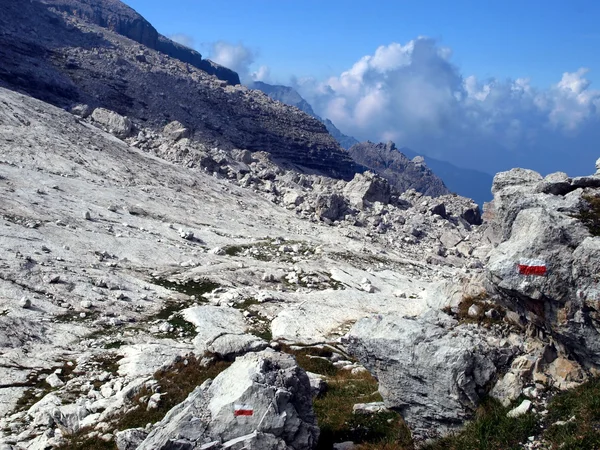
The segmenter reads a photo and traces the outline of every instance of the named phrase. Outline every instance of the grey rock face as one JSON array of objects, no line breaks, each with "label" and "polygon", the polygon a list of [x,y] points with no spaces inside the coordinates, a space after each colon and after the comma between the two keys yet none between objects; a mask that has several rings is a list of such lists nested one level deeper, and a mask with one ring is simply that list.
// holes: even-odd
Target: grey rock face
[{"label": "grey rock face", "polygon": [[333,221],[342,218],[345,212],[347,205],[345,198],[339,194],[334,193],[332,194],[322,194],[317,198],[316,207],[316,211],[319,216]]},{"label": "grey rock face", "polygon": [[576,187],[573,187],[571,178],[567,174],[563,172],[558,172],[551,174],[547,175],[541,182],[539,182],[535,189],[535,192],[539,192],[551,194],[556,195],[564,195],[576,189]]},{"label": "grey rock face", "polygon": [[103,108],[96,108],[92,114],[92,119],[105,128],[112,134],[120,138],[126,138],[131,134],[132,128],[132,124],[131,120],[116,113]]},{"label": "grey rock face", "polygon": [[434,197],[450,193],[442,181],[428,167],[421,163],[416,163],[400,153],[393,142],[375,144],[368,141],[351,146],[348,152],[356,162],[368,168],[389,181],[390,185],[402,193],[411,188],[426,195]]},{"label": "grey rock face", "polygon": [[518,169],[497,175],[494,187],[496,215],[493,225],[502,231],[503,242],[490,252],[487,273],[490,286],[511,311],[515,311],[534,325],[543,329],[564,345],[567,350],[587,366],[600,364],[600,292],[597,286],[597,262],[600,255],[600,237],[590,237],[588,229],[575,217],[581,206],[582,189],[578,189],[564,196],[558,195],[550,189],[540,192],[539,185],[549,181],[555,185],[566,182],[563,174],[555,174],[542,181],[540,176],[534,172]]},{"label": "grey rock face", "polygon": [[84,20],[129,38],[149,48],[159,51],[184,62],[192,65],[233,85],[240,83],[239,76],[233,71],[208,60],[203,60],[201,54],[194,50],[173,41],[159,34],[151,24],[134,10],[118,0],[46,0],[45,3],[51,5],[58,10],[78,17]]},{"label": "grey rock face", "polygon": [[190,130],[178,121],[173,121],[166,125],[163,130],[163,133],[174,141],[178,141],[179,139],[186,138],[190,138]]},{"label": "grey rock face", "polygon": [[365,202],[373,203],[378,202],[385,204],[389,203],[391,195],[390,185],[386,180],[370,172],[366,172],[363,174],[356,174],[354,178],[344,187],[344,193],[352,205],[361,208],[363,207]]},{"label": "grey rock face", "polygon": [[465,326],[458,326],[450,317],[440,313],[432,313],[416,318],[393,316],[374,316],[358,321],[348,335],[346,341],[349,351],[379,379],[379,389],[387,407],[398,410],[417,439],[424,439],[438,437],[459,426],[469,418],[497,372],[497,368],[508,363],[514,352],[511,348],[499,349],[488,342],[483,331]]},{"label": "grey rock face", "polygon": [[134,429],[128,429],[117,433],[115,439],[118,450],[136,450],[139,446],[146,438],[148,436],[148,432],[142,428],[136,428]]},{"label": "grey rock face", "polygon": [[199,448],[214,441],[223,442],[223,447],[215,443],[217,449],[226,448],[238,441],[250,441],[250,448],[269,450],[292,448],[299,450],[309,450],[315,446],[319,433],[312,407],[312,399],[310,382],[305,372],[297,366],[292,356],[269,351],[239,357],[232,366],[220,374],[211,382],[207,382],[193,391],[184,402],[172,409],[161,422],[157,423],[137,450],[171,449],[178,445],[182,448]]},{"label": "grey rock face", "polygon": [[[138,128],[145,127],[162,132],[165,123],[177,120],[194,131],[194,139],[210,148],[218,147],[224,150],[243,149],[268,152],[281,164],[348,180],[362,170],[328,133],[321,122],[295,109],[272,100],[262,93],[239,85],[232,86],[207,74],[204,70],[128,39],[106,27],[95,26],[96,10],[103,17],[115,5],[120,5],[116,15],[120,17],[123,4],[113,0],[57,0],[49,3],[34,2],[8,2],[0,19],[0,58],[3,62],[0,72],[0,86],[25,91],[35,97],[69,110],[76,104],[88,104],[92,108],[101,107],[130,118]],[[171,161],[180,161],[183,155],[171,149],[163,149]],[[36,28],[38,34],[46,37],[42,40],[25,31]],[[135,35],[144,43],[148,40],[142,30]],[[199,155],[192,164],[207,166]]]},{"label": "grey rock face", "polygon": [[207,351],[218,355],[223,358],[230,358],[251,351],[259,351],[265,349],[269,344],[264,340],[252,335],[244,334],[248,328],[240,311],[236,309],[212,306],[200,306],[187,309],[183,313],[183,317],[197,327],[198,334],[193,341],[199,355]]}]

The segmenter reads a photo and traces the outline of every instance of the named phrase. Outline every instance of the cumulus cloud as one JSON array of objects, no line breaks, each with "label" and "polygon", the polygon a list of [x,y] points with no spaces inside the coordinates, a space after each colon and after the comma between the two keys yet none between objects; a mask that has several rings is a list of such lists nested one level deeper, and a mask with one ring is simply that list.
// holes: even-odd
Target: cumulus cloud
[{"label": "cumulus cloud", "polygon": [[193,37],[187,34],[183,33],[177,33],[172,35],[168,36],[170,39],[178,43],[190,48],[194,48],[195,46],[195,41]]},{"label": "cumulus cloud", "polygon": [[243,82],[258,81],[268,81],[270,77],[270,72],[268,66],[261,66],[254,70],[253,69],[254,64],[257,57],[257,52],[253,50],[241,43],[234,44],[224,41],[219,41],[212,44],[210,55],[210,59],[237,72]]},{"label": "cumulus cloud", "polygon": [[396,43],[380,47],[371,55],[364,56],[345,72],[324,81],[308,78],[294,81],[296,89],[311,103],[318,114],[329,118],[343,131],[360,139],[383,140],[392,139],[402,146],[467,167],[494,172],[516,166],[523,166],[546,172],[562,169],[577,173],[589,173],[597,156],[597,143],[600,138],[600,91],[591,88],[586,69],[566,73],[549,89],[535,89],[527,79],[501,80],[494,79],[480,80],[473,76],[463,76],[452,60],[451,49],[439,46],[435,40],[421,37],[404,45]]}]

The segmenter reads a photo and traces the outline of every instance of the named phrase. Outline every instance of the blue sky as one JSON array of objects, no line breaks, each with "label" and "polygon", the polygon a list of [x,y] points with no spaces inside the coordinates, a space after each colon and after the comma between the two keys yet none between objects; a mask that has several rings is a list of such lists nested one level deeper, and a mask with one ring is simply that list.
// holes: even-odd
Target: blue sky
[{"label": "blue sky", "polygon": [[535,169],[543,174],[561,170],[573,176],[592,173],[600,148],[600,2],[585,0],[489,0],[485,1],[447,0],[426,1],[230,0],[226,2],[181,0],[125,0],[164,34],[199,50],[205,56],[237,71],[247,84],[254,79],[294,86],[320,116],[331,119],[343,132],[360,140],[385,141],[390,139],[417,152],[490,173],[518,166]]},{"label": "blue sky", "polygon": [[589,79],[600,79],[600,58],[597,53],[600,42],[600,1],[532,0],[487,0],[477,1],[455,0],[420,1],[292,0],[230,0],[226,2],[181,0],[125,0],[128,4],[150,20],[161,33],[168,35],[183,33],[192,37],[197,48],[209,56],[211,43],[222,40],[234,43],[242,43],[257,54],[256,63],[269,65],[274,80],[286,83],[291,75],[323,77],[338,74],[349,67],[361,56],[372,53],[378,46],[396,42],[403,43],[422,35],[434,38],[453,50],[453,59],[463,73],[483,78],[488,77],[507,78],[529,77],[536,86],[550,86],[564,71],[574,71],[583,66],[591,69]]}]

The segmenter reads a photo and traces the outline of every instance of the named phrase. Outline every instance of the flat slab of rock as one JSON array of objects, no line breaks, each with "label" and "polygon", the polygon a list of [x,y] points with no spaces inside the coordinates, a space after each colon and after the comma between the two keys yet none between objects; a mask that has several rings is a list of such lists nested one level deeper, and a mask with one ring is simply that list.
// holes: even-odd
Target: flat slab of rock
[{"label": "flat slab of rock", "polygon": [[151,375],[161,368],[171,365],[178,357],[182,357],[193,352],[194,348],[192,346],[179,343],[175,341],[166,339],[158,343],[135,344],[135,345],[121,347],[120,352],[125,356],[119,362],[119,374],[123,376],[138,377]]},{"label": "flat slab of rock", "polygon": [[195,352],[200,355],[206,352],[214,353],[223,358],[228,358],[251,351],[260,351],[267,347],[268,343],[262,339],[247,333],[248,326],[241,311],[233,308],[207,305],[189,308],[181,312],[184,319],[195,325],[198,333],[194,340]]}]

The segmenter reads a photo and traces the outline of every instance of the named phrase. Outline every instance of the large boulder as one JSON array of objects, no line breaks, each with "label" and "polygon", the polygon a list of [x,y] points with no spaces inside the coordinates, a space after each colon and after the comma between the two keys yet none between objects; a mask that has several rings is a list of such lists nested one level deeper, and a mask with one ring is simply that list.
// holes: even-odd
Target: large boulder
[{"label": "large boulder", "polygon": [[280,450],[284,449],[307,450],[314,448],[318,439],[319,431],[312,407],[312,396],[309,378],[292,356],[272,351],[266,351],[246,355],[237,359],[235,363],[211,381],[207,381],[192,392],[186,400],[169,411],[163,420],[156,424],[137,450],[199,449],[206,444],[213,443],[210,449],[233,448],[243,448],[261,450]]},{"label": "large boulder", "polygon": [[366,172],[363,174],[357,173],[352,180],[348,182],[344,189],[344,193],[349,200],[350,204],[361,209],[368,203],[380,202],[384,204],[390,203],[391,191],[390,186],[387,180],[376,175],[371,172]]},{"label": "large boulder", "polygon": [[358,321],[346,337],[348,349],[379,381],[379,390],[387,407],[399,411],[417,440],[439,437],[458,427],[470,417],[497,373],[499,367],[507,365],[516,351],[512,348],[500,348],[496,339],[487,337],[484,330],[471,326],[458,325],[456,321],[445,314],[432,311],[417,318],[390,315],[386,316],[377,315]]},{"label": "large boulder", "polygon": [[132,123],[129,118],[122,116],[115,112],[102,108],[96,108],[91,115],[92,119],[103,127],[109,132],[120,138],[125,138],[130,136],[132,131]]},{"label": "large boulder", "polygon": [[323,193],[318,196],[316,202],[316,213],[320,218],[335,221],[343,218],[347,209],[347,204],[345,199],[343,196],[336,193]]},{"label": "large boulder", "polygon": [[[502,231],[500,244],[490,252],[487,273],[490,289],[507,308],[551,335],[585,366],[600,366],[600,292],[597,287],[598,262],[600,255],[600,237],[591,237],[589,231],[577,217],[582,205],[582,189],[573,190],[563,196],[559,191],[566,191],[567,178],[562,174],[555,174],[544,181],[533,172],[516,169],[499,177],[494,189],[494,204],[497,214],[492,225]],[[544,183],[554,183],[555,188],[542,188],[549,185]],[[590,187],[587,193],[594,193]]]}]

